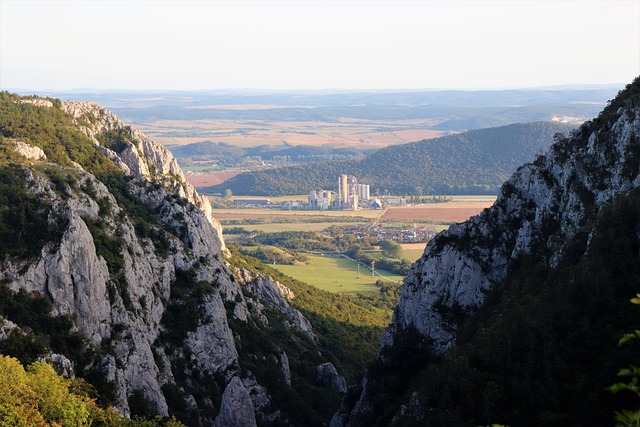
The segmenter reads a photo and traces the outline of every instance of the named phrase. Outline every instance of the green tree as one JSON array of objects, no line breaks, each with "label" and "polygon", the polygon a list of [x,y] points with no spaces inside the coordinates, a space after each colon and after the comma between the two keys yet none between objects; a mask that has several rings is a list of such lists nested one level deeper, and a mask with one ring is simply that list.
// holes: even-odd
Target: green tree
[{"label": "green tree", "polygon": [[381,240],[379,244],[383,252],[390,257],[395,258],[402,258],[402,249],[401,245],[393,241],[389,240]]},{"label": "green tree", "polygon": [[[640,398],[640,367],[632,365],[627,368],[621,369],[618,373],[618,377],[626,377],[630,379],[626,382],[622,382],[616,383],[608,389],[614,393],[625,390],[631,392]],[[640,426],[640,406],[633,410],[623,410],[615,413],[616,426],[625,427],[635,427]],[[634,340],[640,339],[640,330],[636,329],[634,332],[626,334],[619,340],[619,346]],[[640,293],[635,296],[637,297],[631,299],[632,304],[640,305]]]},{"label": "green tree", "polygon": [[124,418],[112,407],[104,409],[97,406],[94,399],[86,396],[87,386],[82,380],[69,380],[57,375],[49,364],[35,361],[25,369],[19,361],[13,357],[0,355],[0,425],[5,426],[30,427],[88,426],[111,427],[185,427],[173,417],[165,422],[159,418],[151,420],[138,418],[131,420]]},{"label": "green tree", "polygon": [[419,197],[422,197],[423,195],[423,188],[421,186],[417,186],[415,190],[415,194]]},{"label": "green tree", "polygon": [[0,389],[0,419],[8,421],[8,425],[43,426],[62,425],[86,426],[91,425],[92,411],[96,410],[94,401],[90,398],[73,394],[69,392],[70,381],[57,376],[49,364],[34,362],[26,371],[17,359],[4,355],[0,359],[0,381],[3,385]]}]

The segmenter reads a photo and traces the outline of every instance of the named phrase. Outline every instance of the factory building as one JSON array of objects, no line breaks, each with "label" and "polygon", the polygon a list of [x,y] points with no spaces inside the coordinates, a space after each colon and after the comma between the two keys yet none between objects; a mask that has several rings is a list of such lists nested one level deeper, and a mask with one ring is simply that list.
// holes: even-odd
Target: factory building
[{"label": "factory building", "polygon": [[338,199],[335,203],[335,208],[340,209],[350,209],[357,210],[361,202],[366,201],[370,199],[370,186],[366,184],[358,184],[357,178],[345,174],[339,175],[338,184]]},{"label": "factory building", "polygon": [[308,197],[308,203],[311,208],[316,208],[322,210],[328,209],[349,210],[358,210],[361,204],[368,207],[370,198],[370,186],[367,184],[358,184],[357,178],[342,173],[338,178],[338,193],[327,190],[311,190]]},{"label": "factory building", "polygon": [[328,190],[321,190],[319,191],[311,191],[308,197],[308,201],[309,205],[318,209],[323,210],[328,210],[332,203],[332,192]]},{"label": "factory building", "polygon": [[366,184],[357,184],[357,190],[356,192],[360,200],[369,200],[370,198],[370,185]]}]

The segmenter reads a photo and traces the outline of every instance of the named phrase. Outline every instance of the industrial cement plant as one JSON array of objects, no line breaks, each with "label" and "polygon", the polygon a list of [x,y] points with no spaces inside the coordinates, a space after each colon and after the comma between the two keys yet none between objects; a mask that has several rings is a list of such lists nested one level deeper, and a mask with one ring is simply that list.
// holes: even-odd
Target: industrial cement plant
[{"label": "industrial cement plant", "polygon": [[309,205],[321,210],[329,209],[338,210],[357,210],[362,207],[367,208],[380,208],[382,205],[378,199],[371,199],[370,192],[370,186],[367,184],[359,184],[356,177],[343,174],[338,177],[338,193],[328,190],[311,191],[308,198]]}]

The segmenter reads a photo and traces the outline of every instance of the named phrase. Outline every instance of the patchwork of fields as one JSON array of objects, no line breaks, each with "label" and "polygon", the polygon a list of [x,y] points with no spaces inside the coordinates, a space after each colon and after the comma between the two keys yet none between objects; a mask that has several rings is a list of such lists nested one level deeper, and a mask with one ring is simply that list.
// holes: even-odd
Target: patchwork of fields
[{"label": "patchwork of fields", "polygon": [[[242,229],[247,231],[268,233],[272,232],[303,231],[321,232],[333,226],[347,227],[401,226],[414,227],[418,224],[425,224],[439,231],[446,229],[450,224],[467,220],[493,204],[496,196],[459,196],[449,202],[428,204],[415,206],[391,207],[385,210],[335,211],[289,210],[262,208],[239,208],[213,209],[213,215],[222,222],[224,229]],[[293,265],[274,265],[282,273],[322,289],[334,292],[376,292],[380,289],[376,284],[377,280],[396,282],[402,281],[403,277],[384,271],[379,271],[384,277],[372,277],[368,266],[361,265],[359,273],[356,262],[331,252],[323,254],[307,254],[309,261],[305,263],[297,262]],[[426,243],[403,243],[401,257],[411,263],[417,260],[424,251]],[[237,235],[227,234],[225,238],[232,243]],[[284,200],[296,200],[305,196],[287,196]]]},{"label": "patchwork of fields", "polygon": [[417,206],[389,207],[381,217],[381,220],[391,222],[426,222],[438,224],[448,224],[462,222],[467,220],[471,217],[479,214],[483,209],[491,206],[495,200],[494,196],[486,198],[480,198],[474,201],[469,201],[463,200],[446,203],[436,203]]},{"label": "patchwork of fields", "polygon": [[381,148],[391,145],[438,137],[444,135],[443,131],[427,129],[435,123],[428,120],[372,120],[343,118],[339,121],[293,121],[247,120],[154,120],[136,124],[147,136],[164,145],[182,145],[209,140],[228,143],[238,147],[253,147],[263,145],[273,146],[278,144],[319,146],[328,145],[339,147],[354,147],[368,150]]}]

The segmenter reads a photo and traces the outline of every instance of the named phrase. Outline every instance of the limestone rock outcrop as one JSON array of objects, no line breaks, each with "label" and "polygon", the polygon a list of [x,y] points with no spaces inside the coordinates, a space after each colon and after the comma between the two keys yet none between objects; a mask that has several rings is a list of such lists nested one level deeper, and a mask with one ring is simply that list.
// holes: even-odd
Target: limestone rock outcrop
[{"label": "limestone rock outcrop", "polygon": [[236,376],[231,379],[224,392],[220,411],[213,424],[213,427],[253,427],[257,426],[255,415],[251,399],[249,393],[243,384],[242,380]]},{"label": "limestone rock outcrop", "polygon": [[290,324],[294,329],[306,336],[309,340],[314,340],[314,335],[312,326],[308,319],[298,310],[290,306],[287,300],[295,298],[294,293],[284,285],[274,280],[270,277],[257,273],[253,275],[245,269],[239,272],[242,279],[252,290],[258,297],[258,298],[265,306],[276,309],[284,314],[288,317]]},{"label": "limestone rock outcrop", "polygon": [[[89,373],[105,386],[114,405],[125,415],[140,414],[141,410],[165,416],[180,410],[195,425],[256,425],[256,416],[262,425],[289,423],[272,400],[268,386],[242,364],[239,349],[240,331],[269,327],[267,311],[273,309],[291,333],[312,347],[316,345],[310,322],[287,302],[296,297],[289,289],[269,277],[246,270],[241,273],[231,271],[219,222],[212,217],[210,204],[188,184],[172,153],[121,122],[114,114],[94,103],[53,101],[35,98],[23,100],[41,109],[61,108],[77,127],[77,138],[82,137],[85,151],[107,156],[123,174],[109,162],[107,178],[67,158],[64,166],[48,161],[40,147],[15,141],[15,151],[36,162],[18,161],[11,166],[20,190],[41,204],[33,210],[44,219],[46,231],[36,252],[25,257],[7,256],[0,260],[0,283],[16,293],[20,291],[51,301],[53,316],[64,316],[73,325],[71,332],[80,334],[83,340],[74,351],[76,359],[51,351],[40,356],[66,376]],[[288,388],[292,375],[288,353],[277,347],[265,348],[269,356],[243,355],[266,362]],[[18,325],[9,318],[0,318],[0,342],[30,334],[30,325]]]},{"label": "limestone rock outcrop", "polygon": [[62,106],[66,112],[73,116],[80,129],[93,139],[96,145],[101,145],[96,137],[107,131],[125,131],[130,142],[121,152],[117,153],[107,148],[102,148],[121,168],[124,173],[153,182],[159,182],[173,193],[185,198],[204,212],[206,219],[210,222],[217,234],[222,251],[226,251],[222,234],[222,228],[219,222],[212,216],[211,205],[205,197],[199,195],[192,185],[188,183],[177,161],[167,149],[159,144],[149,139],[140,131],[125,125],[116,115],[97,104],[92,102],[63,102]]},{"label": "limestone rock outcrop", "polygon": [[346,381],[343,377],[339,375],[334,365],[330,362],[326,362],[316,367],[316,371],[319,379],[322,383],[332,388],[342,394],[347,393],[347,385]]},{"label": "limestone rock outcrop", "polygon": [[46,159],[46,155],[42,149],[38,147],[33,146],[21,141],[17,141],[13,143],[13,148],[15,152],[30,160],[42,160]]},{"label": "limestone rock outcrop", "polygon": [[[593,222],[600,209],[617,196],[640,186],[640,108],[628,100],[625,106],[605,113],[594,122],[587,122],[568,137],[556,135],[556,142],[545,154],[537,156],[533,162],[520,167],[504,185],[494,205],[464,223],[453,225],[429,242],[422,257],[413,265],[402,286],[401,295],[390,325],[380,341],[378,364],[393,372],[392,361],[386,358],[390,353],[399,358],[398,351],[439,355],[456,345],[456,333],[465,320],[483,304],[487,292],[505,279],[512,261],[535,252],[545,254],[540,261],[550,268],[557,266],[567,255],[567,244],[579,231],[584,233],[583,225]],[[332,425],[361,425],[370,413],[383,404],[374,391],[383,386],[371,371],[362,382],[363,390],[359,400],[349,409],[335,414]],[[421,409],[416,394],[402,407],[404,411]],[[586,241],[589,251],[590,234]]]},{"label": "limestone rock outcrop", "polygon": [[[452,226],[429,243],[424,254],[412,268],[405,280],[401,297],[390,328],[383,338],[382,347],[393,345],[394,330],[414,328],[421,334],[433,341],[435,350],[440,352],[454,344],[456,326],[443,317],[443,312],[456,306],[471,311],[483,302],[484,291],[504,279],[510,261],[529,252],[535,244],[557,249],[549,260],[551,266],[557,265],[564,255],[563,242],[571,238],[587,215],[593,215],[591,203],[600,206],[608,202],[617,194],[640,185],[635,158],[625,154],[636,152],[640,135],[640,119],[637,111],[620,111],[606,135],[591,131],[589,123],[576,131],[570,140],[561,141],[532,163],[523,166],[504,184],[495,204],[467,222]],[[553,226],[562,230],[562,234],[549,234],[542,231]],[[470,241],[474,242],[473,247],[467,247]]]}]

